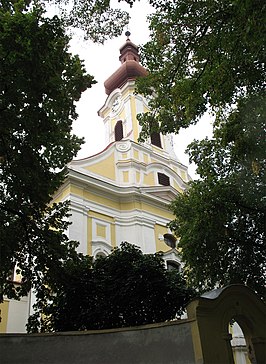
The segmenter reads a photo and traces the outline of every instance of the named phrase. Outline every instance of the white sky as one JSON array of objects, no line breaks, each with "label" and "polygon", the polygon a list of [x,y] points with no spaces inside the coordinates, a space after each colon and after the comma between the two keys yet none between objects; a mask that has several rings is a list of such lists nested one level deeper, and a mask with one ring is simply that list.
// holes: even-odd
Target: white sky
[{"label": "white sky", "polygon": [[[87,72],[95,77],[98,83],[82,94],[82,98],[77,105],[77,110],[79,117],[73,126],[73,132],[77,135],[85,138],[86,143],[82,145],[82,149],[79,152],[77,158],[84,158],[99,152],[105,148],[105,139],[103,123],[97,112],[103,105],[107,96],[105,93],[103,82],[120,66],[119,55],[119,48],[123,45],[126,40],[126,36],[124,34],[118,38],[108,41],[103,45],[97,45],[90,42],[85,42],[82,37],[82,33],[77,32],[74,36],[71,42],[71,51],[79,56],[84,62]],[[130,38],[132,42],[138,45],[143,44],[148,40],[149,35],[148,24],[146,18],[151,8],[142,0],[140,2],[136,2],[131,11],[127,4],[119,5],[130,12],[131,16],[129,27],[131,34]],[[176,153],[181,163],[188,165],[188,156],[184,153],[187,146],[193,139],[202,139],[207,135],[211,135],[212,128],[207,117],[200,121],[197,125],[181,131],[178,135],[174,137]],[[195,166],[189,165],[189,172],[192,178],[195,177]],[[116,0],[111,2],[117,4]]]}]

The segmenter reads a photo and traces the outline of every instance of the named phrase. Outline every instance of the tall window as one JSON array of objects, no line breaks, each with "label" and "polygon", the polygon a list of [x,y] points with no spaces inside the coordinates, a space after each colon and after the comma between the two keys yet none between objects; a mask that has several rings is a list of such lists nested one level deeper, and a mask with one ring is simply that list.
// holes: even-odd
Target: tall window
[{"label": "tall window", "polygon": [[160,148],[162,148],[161,141],[160,133],[156,132],[153,132],[151,135],[151,144],[152,144]]},{"label": "tall window", "polygon": [[119,141],[123,139],[123,125],[122,120],[118,120],[116,124],[114,129],[115,137],[115,141]]},{"label": "tall window", "polygon": [[160,185],[169,186],[170,184],[170,180],[168,176],[162,173],[158,172],[158,182]]}]

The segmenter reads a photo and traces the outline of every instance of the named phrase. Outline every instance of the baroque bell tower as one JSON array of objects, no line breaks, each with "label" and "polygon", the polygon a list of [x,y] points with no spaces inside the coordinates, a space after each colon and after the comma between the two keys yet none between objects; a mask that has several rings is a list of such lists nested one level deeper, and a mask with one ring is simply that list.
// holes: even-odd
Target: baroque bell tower
[{"label": "baroque bell tower", "polygon": [[148,72],[139,64],[140,58],[138,52],[138,47],[130,41],[129,37],[130,33],[126,32],[127,39],[120,49],[120,58],[121,66],[106,80],[104,84],[107,97],[105,104],[98,112],[103,119],[105,127],[106,143],[108,144],[114,141],[118,141],[126,138],[136,142],[138,141],[139,128],[136,116],[137,113],[145,112],[147,107],[143,98],[134,94],[135,90],[135,82],[136,78],[145,76]]},{"label": "baroque bell tower", "polygon": [[[105,127],[105,141],[107,145],[115,141],[119,141],[123,139],[128,139],[138,143],[138,139],[141,129],[137,118],[137,114],[145,113],[149,111],[148,102],[146,98],[139,94],[135,94],[135,82],[137,77],[145,77],[148,72],[140,63],[140,57],[138,51],[138,47],[129,39],[130,32],[126,32],[127,39],[120,49],[120,53],[119,60],[121,63],[120,67],[106,80],[104,84],[107,97],[104,106],[100,109],[98,113],[103,119]],[[145,146],[153,145],[158,147],[170,154],[173,158],[177,158],[174,152],[173,143],[173,139],[171,135],[162,135],[154,132],[150,139],[146,141]]]}]

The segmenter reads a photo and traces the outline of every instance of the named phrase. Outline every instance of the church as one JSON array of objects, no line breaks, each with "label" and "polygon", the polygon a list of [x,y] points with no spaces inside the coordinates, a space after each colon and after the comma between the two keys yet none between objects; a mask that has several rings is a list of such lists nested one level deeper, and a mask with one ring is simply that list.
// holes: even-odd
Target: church
[{"label": "church", "polygon": [[[170,202],[180,193],[186,190],[187,184],[191,179],[188,173],[187,167],[183,165],[175,154],[172,135],[163,135],[155,132],[143,143],[139,143],[138,139],[141,129],[137,119],[137,114],[149,111],[148,101],[142,95],[136,94],[136,77],[145,77],[147,71],[141,65],[137,46],[128,37],[120,49],[120,67],[105,81],[104,85],[107,96],[105,103],[98,112],[104,123],[106,146],[103,151],[83,159],[71,161],[67,167],[67,175],[64,183],[56,193],[53,202],[70,201],[70,224],[68,232],[69,239],[79,242],[78,251],[95,257],[108,255],[116,247],[125,241],[140,247],[143,253],[163,252],[166,268],[180,270],[182,264],[177,247],[177,239],[166,226],[174,217],[169,208]],[[0,333],[23,333],[34,302],[34,295],[30,292],[28,296],[18,301],[6,299],[0,306]],[[232,346],[236,363],[242,364],[250,363],[247,357],[247,350],[241,329],[236,325],[230,327],[230,332],[233,336]],[[13,280],[19,282],[20,277],[14,275]]]},{"label": "church", "polygon": [[[78,252],[90,255],[94,257],[107,255],[124,240],[139,247],[145,253],[163,252],[163,256],[167,269],[181,269],[181,261],[176,246],[177,239],[166,226],[174,217],[169,208],[170,203],[178,193],[182,193],[187,188],[187,184],[190,179],[187,169],[178,159],[175,153],[172,136],[153,133],[150,138],[143,143],[139,143],[138,139],[141,128],[137,119],[137,114],[149,111],[148,101],[141,95],[135,93],[135,86],[136,78],[145,76],[148,72],[141,65],[137,46],[129,40],[130,33],[126,32],[127,39],[120,49],[119,60],[122,64],[104,83],[105,90],[107,97],[105,102],[98,112],[104,123],[105,135],[105,147],[103,151],[83,159],[71,161],[67,167],[67,176],[64,183],[54,196],[53,202],[70,201],[70,218],[71,224],[68,233],[69,239],[79,242]],[[32,312],[32,305],[34,298],[30,294],[19,301],[7,300],[0,306],[1,312],[0,332],[25,332],[25,325],[29,316]],[[14,277],[14,281],[18,281],[20,277]]]},{"label": "church", "polygon": [[141,129],[137,119],[137,114],[149,111],[147,100],[141,95],[135,93],[135,79],[146,75],[146,70],[140,65],[139,60],[138,47],[128,39],[120,49],[120,66],[104,83],[107,99],[98,112],[104,123],[106,146],[104,150],[95,155],[79,160],[74,160],[68,164],[68,174],[66,180],[55,196],[55,201],[70,201],[71,220],[72,224],[69,229],[69,238],[80,242],[79,251],[96,257],[100,255],[108,255],[114,247],[118,246],[124,240],[140,247],[144,253],[164,252],[165,262],[170,266],[180,266],[180,260],[176,248],[176,239],[167,228],[167,224],[172,220],[173,216],[169,209],[169,204],[177,194],[184,191],[190,178],[187,171],[187,167],[180,162],[175,154],[171,135],[152,134],[150,139],[141,145],[138,141],[139,134]]}]

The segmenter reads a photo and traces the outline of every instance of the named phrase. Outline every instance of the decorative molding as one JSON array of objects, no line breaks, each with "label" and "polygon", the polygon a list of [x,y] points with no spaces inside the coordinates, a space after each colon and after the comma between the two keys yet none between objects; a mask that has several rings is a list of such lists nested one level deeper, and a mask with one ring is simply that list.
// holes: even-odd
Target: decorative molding
[{"label": "decorative molding", "polygon": [[144,214],[140,212],[140,215],[136,215],[134,214],[130,216],[124,217],[126,216],[119,216],[115,217],[115,224],[118,226],[135,226],[137,225],[146,226],[154,229],[156,222],[156,220],[146,216],[144,216],[149,214]]},{"label": "decorative molding", "polygon": [[71,193],[68,195],[68,199],[70,203],[70,210],[72,210],[81,213],[86,216],[87,216],[90,209],[88,205],[85,202],[83,198],[79,198],[79,197]]},{"label": "decorative molding", "polygon": [[168,262],[173,262],[179,264],[181,268],[182,268],[184,264],[182,262],[181,257],[178,252],[175,248],[172,249],[164,253],[163,254],[163,258],[165,262],[166,265],[167,263]]},{"label": "decorative molding", "polygon": [[95,257],[96,257],[97,254],[102,253],[106,255],[108,255],[111,253],[112,249],[112,247],[110,243],[106,241],[99,239],[95,239],[91,241],[92,249],[92,256]]},{"label": "decorative molding", "polygon": [[[100,218],[97,218],[93,216],[91,216],[92,224],[92,240],[98,240],[107,241],[105,242],[111,241],[111,224],[110,222]],[[97,224],[98,224],[105,227],[106,229],[106,235],[105,237],[99,236],[97,234]]]},{"label": "decorative molding", "polygon": [[118,151],[123,153],[129,151],[131,147],[131,144],[129,140],[124,140],[126,141],[117,142],[116,144],[116,148]]}]

